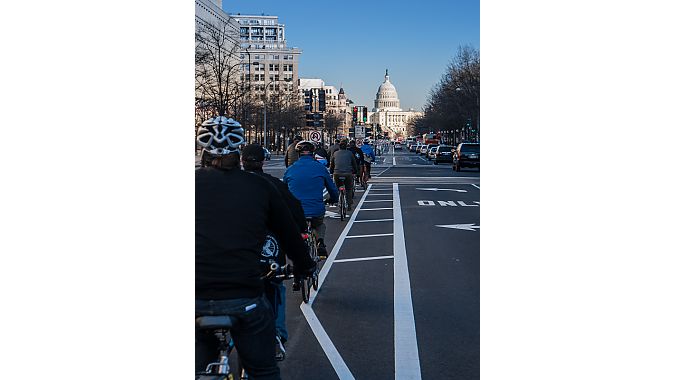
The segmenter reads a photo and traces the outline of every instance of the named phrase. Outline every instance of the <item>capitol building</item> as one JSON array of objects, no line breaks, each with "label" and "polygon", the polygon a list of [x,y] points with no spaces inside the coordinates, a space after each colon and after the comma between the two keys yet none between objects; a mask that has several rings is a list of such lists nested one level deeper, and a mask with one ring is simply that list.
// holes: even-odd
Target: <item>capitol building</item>
[{"label": "capitol building", "polygon": [[369,122],[373,125],[379,124],[384,132],[389,132],[390,137],[406,137],[406,126],[416,117],[422,116],[422,112],[411,109],[404,111],[400,108],[400,103],[396,89],[390,81],[387,69],[385,73],[384,82],[379,86],[374,103],[374,107],[369,117]]}]

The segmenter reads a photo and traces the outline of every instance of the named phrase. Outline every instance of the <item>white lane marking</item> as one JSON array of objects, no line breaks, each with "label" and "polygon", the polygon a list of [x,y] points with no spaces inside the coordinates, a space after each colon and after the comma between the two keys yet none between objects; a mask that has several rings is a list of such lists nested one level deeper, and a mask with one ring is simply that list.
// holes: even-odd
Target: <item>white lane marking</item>
[{"label": "white lane marking", "polygon": [[455,201],[462,206],[467,207],[479,207],[479,205],[469,205],[464,203],[466,202],[462,201]]},{"label": "white lane marking", "polygon": [[340,380],[353,380],[355,379],[318,319],[311,307],[323,283],[335,260],[335,258],[341,247],[353,223],[364,200],[370,189],[369,185],[360,201],[350,219],[341,233],[321,270],[320,269],[317,291],[311,294],[307,304],[301,303],[300,308],[306,320],[310,326],[319,343],[338,376]]},{"label": "white lane marking", "polygon": [[361,235],[354,235],[346,236],[346,238],[355,238],[374,237],[387,236],[391,236],[394,234],[392,233],[382,233],[384,234],[379,234]]},{"label": "white lane marking", "polygon": [[364,203],[380,202],[391,202],[394,200],[373,200],[369,201],[364,201]]},{"label": "white lane marking", "polygon": [[393,208],[389,207],[391,208],[376,208],[362,209],[359,211],[364,211],[381,210],[392,210]]},{"label": "white lane marking", "polygon": [[373,220],[355,220],[354,223],[358,223],[375,222],[388,221],[392,221],[395,219],[377,219]]},{"label": "white lane marking", "polygon": [[467,190],[461,189],[451,189],[433,188],[416,188],[417,190],[436,191],[452,191],[464,193],[468,191]]},{"label": "white lane marking", "polygon": [[396,166],[396,159],[393,155],[392,159],[393,161],[393,166]]},{"label": "white lane marking", "polygon": [[379,176],[388,170],[391,169],[392,166],[390,166],[388,167],[376,175],[377,178]]},{"label": "white lane marking", "polygon": [[371,197],[380,196],[391,196],[391,193],[386,193],[388,194],[370,194]]},{"label": "white lane marking", "polygon": [[350,262],[361,261],[373,260],[384,259],[394,258],[394,256],[378,256],[374,257],[355,258],[349,259],[343,259],[335,260],[334,263]]},{"label": "white lane marking", "polygon": [[394,305],[395,379],[421,379],[421,373],[415,325],[409,274],[408,268],[403,224],[403,220],[398,183],[393,183],[394,211],[394,236],[393,240],[394,250]]},{"label": "white lane marking", "polygon": [[348,233],[354,223],[364,201],[370,190],[371,186],[369,184],[365,192],[343,230],[339,236],[321,270],[320,271],[317,291],[311,294],[308,302],[311,306],[312,304],[332,266],[333,261],[341,248]]},{"label": "white lane marking", "polygon": [[474,184],[471,185],[478,189],[480,189],[480,187]]},{"label": "white lane marking", "polygon": [[301,303],[300,308],[316,338],[327,356],[337,375],[340,380],[354,380],[355,378],[340,355],[309,304]]},{"label": "white lane marking", "polygon": [[474,223],[470,223],[472,224],[465,224],[445,225],[436,225],[437,227],[458,229],[470,231],[475,231],[475,228],[479,230],[480,226],[475,226]]}]

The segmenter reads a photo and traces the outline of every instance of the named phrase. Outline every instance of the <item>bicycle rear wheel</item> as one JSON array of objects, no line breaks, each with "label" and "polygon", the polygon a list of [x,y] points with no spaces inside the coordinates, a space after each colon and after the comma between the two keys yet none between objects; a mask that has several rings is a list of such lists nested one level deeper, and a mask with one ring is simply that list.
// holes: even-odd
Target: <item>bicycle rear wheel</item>
[{"label": "bicycle rear wheel", "polygon": [[339,204],[340,220],[343,221],[346,215],[346,202],[344,189],[340,191],[339,200]]}]

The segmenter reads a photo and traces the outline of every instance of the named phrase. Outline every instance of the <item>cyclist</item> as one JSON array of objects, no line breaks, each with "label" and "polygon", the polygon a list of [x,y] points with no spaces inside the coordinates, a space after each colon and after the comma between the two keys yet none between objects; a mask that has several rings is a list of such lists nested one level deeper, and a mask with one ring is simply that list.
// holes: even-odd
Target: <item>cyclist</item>
[{"label": "cyclist", "polygon": [[[306,227],[305,219],[302,207],[300,201],[293,196],[286,185],[279,179],[269,174],[263,172],[263,167],[265,160],[265,156],[263,148],[259,145],[255,144],[249,144],[244,147],[241,152],[241,160],[244,170],[258,175],[266,179],[276,187],[284,200],[284,202],[290,211],[299,230],[304,231]],[[284,360],[285,344],[288,339],[288,332],[285,321],[286,289],[284,281],[273,279],[265,282],[265,289],[268,299],[273,307],[273,310],[276,317],[275,323],[277,338],[277,360]],[[264,256],[274,258],[277,263],[281,266],[286,265],[285,252],[279,252],[277,240],[273,233],[268,239],[272,241],[266,246],[271,248],[273,252],[265,251]]]},{"label": "cyclist", "polygon": [[327,159],[330,161],[332,155],[335,151],[339,150],[339,144],[341,140],[337,138],[335,139],[335,143],[329,147],[328,152],[327,150],[328,155]]},{"label": "cyclist", "polygon": [[314,144],[307,140],[296,143],[296,149],[299,154],[299,159],[292,166],[288,167],[283,177],[283,181],[288,185],[289,189],[294,196],[301,201],[306,219],[311,218],[311,226],[316,231],[318,238],[318,247],[317,252],[319,256],[326,257],[327,252],[324,240],[326,227],[323,222],[325,211],[325,207],[323,197],[323,191],[325,187],[329,194],[329,203],[337,203],[339,195],[336,187],[329,174],[327,168],[314,159]]},{"label": "cyclist", "polygon": [[295,149],[296,144],[302,140],[302,138],[300,135],[296,135],[294,138],[293,142],[288,146],[285,156],[285,166],[288,167],[292,165],[298,158],[298,154],[296,150]]},{"label": "cyclist", "polygon": [[315,153],[315,159],[327,167],[329,166],[329,159],[327,151],[322,147],[321,142],[317,142],[316,144],[315,142],[315,150],[314,155]]},{"label": "cyclist", "polygon": [[356,183],[360,183],[361,174],[364,163],[364,153],[360,148],[356,146],[355,140],[350,140],[348,150],[351,151],[357,161],[358,169],[356,173],[355,180]]},{"label": "cyclist", "polygon": [[[222,116],[207,120],[198,130],[197,142],[208,154],[211,167],[197,169],[195,173],[195,277],[196,317],[204,315],[228,315],[236,319],[231,333],[243,365],[248,374],[257,379],[280,379],[280,372],[275,359],[275,328],[271,307],[264,294],[264,287],[259,265],[261,248],[268,231],[275,233],[279,240],[280,245],[294,262],[294,274],[303,277],[311,274],[316,266],[308,254],[299,229],[277,189],[264,178],[241,170],[238,148],[245,142],[244,130],[237,121]],[[196,372],[205,370],[207,364],[218,360],[218,339],[212,334],[196,329],[195,342]],[[245,215],[246,221],[240,220]]]},{"label": "cyclist", "polygon": [[358,172],[358,165],[354,155],[346,149],[348,145],[347,140],[342,140],[339,145],[339,150],[335,152],[332,156],[329,169],[331,174],[333,174],[333,178],[336,185],[339,185],[341,181],[338,177],[345,177],[344,184],[346,189],[346,193],[348,206],[347,210],[351,210],[353,201],[352,197],[354,184],[352,176]]},{"label": "cyclist", "polygon": [[363,144],[361,148],[364,154],[364,167],[366,170],[366,174],[370,180],[371,177],[371,162],[375,161],[376,157],[375,156],[374,151],[369,139],[364,139]]}]

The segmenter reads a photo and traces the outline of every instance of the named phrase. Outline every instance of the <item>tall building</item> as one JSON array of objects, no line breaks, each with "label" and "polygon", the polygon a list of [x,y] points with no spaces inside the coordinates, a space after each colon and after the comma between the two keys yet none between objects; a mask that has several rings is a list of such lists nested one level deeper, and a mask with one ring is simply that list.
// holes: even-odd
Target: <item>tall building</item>
[{"label": "tall building", "polygon": [[285,34],[285,25],[279,23],[278,16],[254,15],[238,15],[231,15],[239,23],[240,57],[242,61],[242,80],[250,83],[256,98],[262,100],[267,89],[268,93],[273,92],[279,92],[283,94],[296,94],[298,78],[298,71],[299,59],[302,52],[298,47],[287,47],[287,42]]},{"label": "tall building", "polygon": [[347,103],[348,100],[342,87],[338,90],[335,86],[327,85],[321,78],[300,78],[299,83],[299,94],[303,94],[307,90],[312,91],[313,103],[314,112],[318,112],[317,101],[320,89],[325,91],[325,99],[326,109],[324,113],[325,120],[330,115],[335,116],[339,123],[338,130],[338,134],[347,135],[349,127],[351,123],[351,114]]},{"label": "tall building", "polygon": [[406,130],[406,126],[416,117],[422,116],[422,112],[411,109],[404,111],[400,108],[400,103],[395,86],[389,81],[391,80],[386,69],[384,81],[378,88],[374,102],[374,107],[368,121],[374,125],[379,125],[383,132],[389,132],[390,137],[400,136],[405,138]]}]

